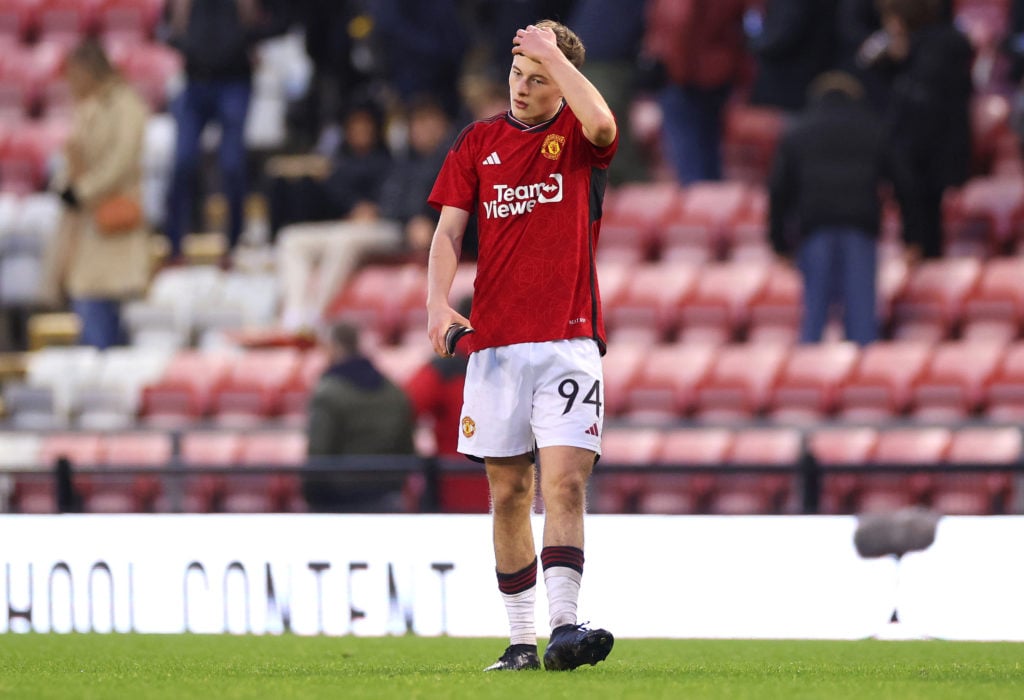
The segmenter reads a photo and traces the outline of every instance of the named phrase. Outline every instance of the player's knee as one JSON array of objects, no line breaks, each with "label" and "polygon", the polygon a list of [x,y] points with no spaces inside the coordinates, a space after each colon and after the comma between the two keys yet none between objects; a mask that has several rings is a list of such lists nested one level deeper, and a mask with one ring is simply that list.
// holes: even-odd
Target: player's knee
[{"label": "player's knee", "polygon": [[549,508],[554,507],[566,510],[581,510],[585,504],[586,484],[586,476],[581,473],[571,473],[562,475],[557,479],[546,485],[544,492],[545,503]]},{"label": "player's knee", "polygon": [[532,501],[533,483],[533,473],[527,474],[510,473],[489,474],[489,480],[491,497],[496,509],[519,506],[523,501]]}]

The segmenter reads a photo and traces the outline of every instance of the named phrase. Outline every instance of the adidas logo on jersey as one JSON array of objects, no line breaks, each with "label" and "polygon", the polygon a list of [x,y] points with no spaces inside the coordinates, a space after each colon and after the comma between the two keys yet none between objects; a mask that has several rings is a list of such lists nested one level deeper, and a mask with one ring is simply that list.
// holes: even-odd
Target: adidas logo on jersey
[{"label": "adidas logo on jersey", "polygon": [[482,162],[483,165],[500,165],[501,161],[496,151],[486,157]]}]

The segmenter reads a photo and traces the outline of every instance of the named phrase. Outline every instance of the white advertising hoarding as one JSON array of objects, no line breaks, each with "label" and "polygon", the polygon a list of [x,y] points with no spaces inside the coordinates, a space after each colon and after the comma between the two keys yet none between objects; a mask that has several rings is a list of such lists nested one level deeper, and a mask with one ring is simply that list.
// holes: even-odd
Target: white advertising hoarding
[{"label": "white advertising hoarding", "polygon": [[[166,515],[0,516],[0,598],[7,604],[0,631],[183,633],[270,633],[384,635],[412,631],[420,635],[506,636],[508,626],[495,582],[489,516],[417,515]],[[903,562],[860,559],[852,545],[856,521],[853,517],[710,517],[590,516],[587,522],[586,564],[580,604],[581,617],[622,637],[863,638],[884,629],[896,603],[905,628],[944,638],[1024,640],[1024,565],[1012,546],[1024,539],[1024,517],[943,518],[934,547],[905,557]],[[538,596],[538,630],[545,633],[547,614],[542,580]],[[543,520],[534,521],[538,544]]]}]

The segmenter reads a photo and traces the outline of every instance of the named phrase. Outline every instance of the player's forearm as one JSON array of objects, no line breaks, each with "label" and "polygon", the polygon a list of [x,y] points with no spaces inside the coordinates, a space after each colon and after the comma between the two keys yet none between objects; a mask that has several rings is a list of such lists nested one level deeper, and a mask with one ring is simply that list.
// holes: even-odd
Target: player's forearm
[{"label": "player's forearm", "polygon": [[596,87],[571,63],[560,53],[545,62],[545,66],[553,79],[558,85],[568,105],[581,122],[584,134],[589,141],[597,146],[602,147],[611,144],[615,139],[617,128],[613,113]]},{"label": "player's forearm", "polygon": [[439,226],[432,240],[428,259],[427,280],[428,287],[427,294],[427,307],[449,304],[448,298],[457,268],[461,252],[462,234],[445,233]]}]

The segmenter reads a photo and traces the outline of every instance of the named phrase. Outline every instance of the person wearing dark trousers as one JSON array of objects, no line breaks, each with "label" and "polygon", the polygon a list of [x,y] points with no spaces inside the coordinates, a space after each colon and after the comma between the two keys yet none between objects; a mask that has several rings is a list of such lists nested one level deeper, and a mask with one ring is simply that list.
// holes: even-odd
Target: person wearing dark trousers
[{"label": "person wearing dark trousers", "polygon": [[863,87],[849,74],[837,71],[823,74],[812,84],[810,107],[793,122],[780,141],[770,182],[770,239],[776,252],[787,257],[793,252],[804,283],[804,306],[800,334],[801,343],[820,342],[833,304],[842,304],[845,338],[862,346],[877,340],[876,287],[877,242],[881,216],[880,185],[892,179],[893,169],[887,157],[883,122],[865,104]]},{"label": "person wearing dark trousers", "polygon": [[218,159],[221,184],[228,206],[228,247],[232,250],[241,236],[246,188],[246,150],[244,130],[252,92],[252,50],[258,42],[285,31],[287,24],[282,15],[261,0],[171,0],[168,6],[169,26],[169,44],[184,54],[186,85],[172,106],[177,128],[173,175],[169,189],[166,219],[164,225],[172,259],[181,256],[183,239],[190,226],[201,152],[201,134],[208,123],[216,122],[221,129]]}]

